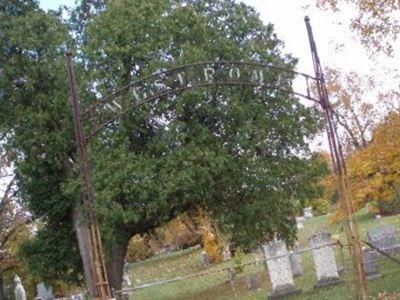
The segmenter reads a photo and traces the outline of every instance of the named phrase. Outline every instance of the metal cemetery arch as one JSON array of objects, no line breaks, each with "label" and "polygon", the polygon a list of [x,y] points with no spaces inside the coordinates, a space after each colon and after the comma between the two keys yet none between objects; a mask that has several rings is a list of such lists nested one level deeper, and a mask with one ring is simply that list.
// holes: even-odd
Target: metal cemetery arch
[{"label": "metal cemetery arch", "polygon": [[[93,129],[88,138],[94,136],[110,123],[117,119],[125,113],[145,104],[169,95],[177,95],[185,91],[214,86],[241,86],[245,85],[255,87],[261,91],[265,90],[288,93],[288,91],[293,95],[318,103],[318,99],[314,98],[311,92],[311,84],[317,81],[315,77],[286,68],[278,67],[268,63],[237,61],[207,61],[188,64],[152,74],[143,78],[116,91],[109,96],[98,101],[87,108],[83,115],[90,120]],[[291,81],[292,77],[297,77],[301,79],[303,84],[301,91],[280,88],[282,81]],[[131,93],[132,99],[128,109],[121,110],[122,106],[117,97],[125,93]],[[113,112],[113,116],[99,124],[94,124],[100,120],[101,111],[106,110]],[[278,72],[278,78],[271,81],[266,80],[267,74],[272,71]]]},{"label": "metal cemetery arch", "polygon": [[[315,77],[269,63],[234,61],[209,61],[190,64],[158,72],[126,86],[90,106],[82,114],[79,101],[72,54],[68,53],[67,58],[71,104],[74,110],[75,130],[76,138],[80,160],[80,173],[84,195],[83,204],[87,211],[88,217],[87,228],[89,235],[90,253],[89,257],[90,265],[85,266],[85,271],[89,268],[94,282],[92,291],[95,299],[110,299],[111,295],[106,272],[97,220],[94,206],[95,202],[92,187],[88,146],[88,140],[125,113],[142,105],[169,95],[173,96],[189,90],[214,86],[251,86],[260,91],[266,90],[275,95],[281,91],[319,104],[324,112],[330,149],[331,157],[337,178],[340,195],[340,201],[344,204],[346,217],[346,231],[356,277],[356,299],[367,299],[368,293],[362,262],[361,244],[357,227],[354,217],[354,209],[349,192],[345,164],[334,120],[334,111],[330,104],[322,70],[308,17],[305,17],[314,66]],[[117,101],[119,96],[130,92],[133,100],[128,109],[122,110],[123,105]],[[296,92],[290,84],[282,89],[280,79],[289,84],[296,77],[301,79],[304,85]],[[84,132],[83,123],[84,117],[90,121],[92,130],[87,137]],[[278,77],[271,81],[268,80],[267,75],[277,71]],[[112,114],[103,120],[101,116],[105,110]],[[310,91],[311,85],[317,89],[317,98]]]}]

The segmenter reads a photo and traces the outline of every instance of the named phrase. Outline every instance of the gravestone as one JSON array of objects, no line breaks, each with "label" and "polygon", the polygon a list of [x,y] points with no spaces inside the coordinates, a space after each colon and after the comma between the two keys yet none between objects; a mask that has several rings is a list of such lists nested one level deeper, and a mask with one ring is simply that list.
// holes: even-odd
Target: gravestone
[{"label": "gravestone", "polygon": [[227,261],[231,259],[232,258],[230,248],[228,244],[226,247],[225,245],[225,247],[222,254],[223,254],[223,261]]},{"label": "gravestone", "polygon": [[313,207],[305,207],[307,208],[303,208],[303,215],[304,219],[308,219],[313,217],[312,208]]},{"label": "gravestone", "polygon": [[84,297],[82,293],[78,293],[80,294],[76,294],[71,296],[71,300],[84,300]]},{"label": "gravestone", "polygon": [[52,300],[54,299],[52,287],[45,284],[46,283],[40,282],[36,287],[36,297],[33,299],[38,300]]},{"label": "gravestone", "polygon": [[261,278],[259,274],[254,274],[246,276],[245,281],[246,285],[248,290],[258,290],[261,286]]},{"label": "gravestone", "polygon": [[376,278],[382,276],[379,272],[378,263],[377,265],[376,258],[376,252],[372,250],[368,249],[364,249],[363,252],[363,259],[364,271],[367,279],[371,279]]},{"label": "gravestone", "polygon": [[15,295],[15,300],[27,300],[26,295],[26,293],[21,281],[20,277],[17,275],[15,275],[14,279],[15,287],[14,291]]},{"label": "gravestone", "polygon": [[211,261],[210,262],[210,257],[208,255],[205,251],[202,251],[200,255],[201,265],[203,268],[209,265]]},{"label": "gravestone", "polygon": [[295,217],[296,225],[297,229],[299,229],[299,230],[304,228],[304,226],[302,222],[304,221],[304,217]]},{"label": "gravestone", "polygon": [[131,283],[130,276],[127,274],[123,274],[123,278],[122,285],[125,287],[131,287],[132,284]]},{"label": "gravestone", "polygon": [[298,294],[301,292],[295,285],[291,268],[288,251],[284,242],[280,240],[275,240],[263,245],[264,255],[265,253],[267,267],[273,290],[271,294],[268,295],[268,300],[279,299],[289,295]]},{"label": "gravestone", "polygon": [[118,298],[120,300],[129,300],[130,295],[129,294],[128,292],[122,292]]},{"label": "gravestone", "polygon": [[299,276],[303,274],[303,271],[301,261],[301,255],[298,253],[295,252],[298,250],[298,247],[295,247],[290,253],[289,258],[293,276]]},{"label": "gravestone", "polygon": [[389,224],[387,225],[383,225],[378,227],[370,228],[367,233],[368,240],[373,246],[383,251],[388,253],[399,252],[400,250],[400,243],[397,236],[397,231],[394,225]]},{"label": "gravestone", "polygon": [[337,284],[341,283],[339,277],[338,270],[335,258],[335,253],[333,248],[331,244],[331,234],[325,231],[321,231],[316,233],[309,238],[311,243],[314,262],[315,267],[318,281],[314,288],[318,288]]}]

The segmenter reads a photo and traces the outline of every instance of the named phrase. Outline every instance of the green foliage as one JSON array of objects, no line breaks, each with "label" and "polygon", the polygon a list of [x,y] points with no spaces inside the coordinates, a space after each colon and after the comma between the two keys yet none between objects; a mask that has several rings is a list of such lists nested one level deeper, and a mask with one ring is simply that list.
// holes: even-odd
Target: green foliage
[{"label": "green foliage", "polygon": [[[83,278],[80,273],[81,267],[81,263],[75,239],[75,236],[71,235],[72,229],[72,225],[67,223],[62,223],[57,225],[43,227],[37,234],[35,239],[27,242],[23,244],[20,250],[20,257],[27,262],[31,273],[37,280],[42,280],[51,284],[56,279],[61,279],[66,282],[73,283],[81,282]],[[48,273],[43,271],[48,269]]]},{"label": "green foliage", "polygon": [[1,28],[0,57],[1,74],[0,79],[0,134],[6,136],[6,146],[14,155],[12,159],[18,175],[19,195],[24,203],[30,208],[34,216],[47,216],[45,227],[39,229],[35,240],[29,242],[22,249],[21,257],[28,259],[28,268],[31,273],[47,279],[79,279],[71,274],[80,270],[79,258],[69,216],[71,203],[74,199],[65,197],[61,189],[61,185],[71,170],[69,159],[73,159],[74,148],[72,130],[71,115],[65,82],[66,74],[63,50],[70,41],[67,27],[53,14],[44,12],[39,9],[36,1],[3,1],[0,6],[0,24]]}]

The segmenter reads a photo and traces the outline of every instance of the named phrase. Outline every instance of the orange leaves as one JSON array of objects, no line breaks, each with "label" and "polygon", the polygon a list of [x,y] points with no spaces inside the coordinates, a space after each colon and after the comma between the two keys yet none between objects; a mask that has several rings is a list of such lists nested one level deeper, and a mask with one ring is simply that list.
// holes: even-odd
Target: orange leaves
[{"label": "orange leaves", "polygon": [[348,158],[347,162],[348,166],[350,183],[353,197],[357,207],[360,207],[368,201],[390,201],[395,197],[396,188],[400,186],[400,115],[396,113],[391,113],[385,119],[374,131],[372,140],[367,147],[356,152]]},{"label": "orange leaves", "polygon": [[[368,203],[370,211],[383,214],[397,213],[400,209],[395,202],[399,195],[400,185],[400,113],[391,112],[373,131],[371,141],[363,148],[355,151],[346,158],[347,169],[352,199],[355,209],[360,209]],[[335,176],[331,173],[323,179],[320,183],[324,190],[324,199],[336,204],[338,190]],[[336,214],[333,219],[340,219],[343,215],[343,208],[340,202],[335,205]]]}]

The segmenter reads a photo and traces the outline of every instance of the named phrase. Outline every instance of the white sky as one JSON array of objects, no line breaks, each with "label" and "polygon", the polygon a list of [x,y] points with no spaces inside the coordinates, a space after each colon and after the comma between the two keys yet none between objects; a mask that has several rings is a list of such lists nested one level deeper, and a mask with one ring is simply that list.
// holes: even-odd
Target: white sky
[{"label": "white sky", "polygon": [[[256,8],[265,23],[270,22],[274,24],[279,38],[285,42],[287,52],[292,54],[299,59],[298,70],[303,72],[312,74],[313,72],[308,40],[304,22],[304,16],[309,14],[319,52],[323,66],[329,66],[338,68],[348,71],[356,70],[360,73],[367,74],[375,74],[379,77],[387,69],[392,69],[394,65],[399,65],[399,60],[397,57],[390,59],[386,57],[378,58],[375,62],[368,58],[364,50],[360,45],[352,32],[349,31],[348,23],[354,12],[350,6],[345,7],[338,13],[326,12],[315,8],[315,0],[240,0],[243,2]],[[60,5],[73,6],[76,0],[40,0],[41,6],[45,9],[57,9]],[[344,46],[336,47],[343,44]]]}]

